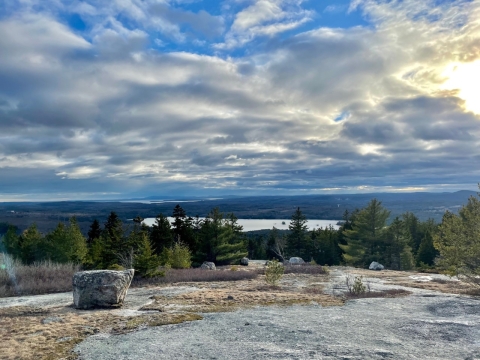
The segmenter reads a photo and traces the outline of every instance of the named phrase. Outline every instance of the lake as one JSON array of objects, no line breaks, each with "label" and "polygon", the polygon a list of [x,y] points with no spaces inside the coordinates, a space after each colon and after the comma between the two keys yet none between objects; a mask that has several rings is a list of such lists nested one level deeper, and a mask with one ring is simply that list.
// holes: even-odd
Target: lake
[{"label": "lake", "polygon": [[[274,227],[281,230],[287,230],[291,219],[238,219],[238,224],[243,226],[243,231],[250,231],[266,229],[271,229]],[[324,228],[332,225],[334,229],[338,229],[340,225],[336,225],[339,220],[308,220],[307,225],[309,230],[316,229],[321,227]],[[155,223],[155,218],[147,218],[143,221],[146,225],[151,226]],[[174,222],[172,217],[168,217],[170,223]],[[205,218],[199,218],[203,220]]]}]

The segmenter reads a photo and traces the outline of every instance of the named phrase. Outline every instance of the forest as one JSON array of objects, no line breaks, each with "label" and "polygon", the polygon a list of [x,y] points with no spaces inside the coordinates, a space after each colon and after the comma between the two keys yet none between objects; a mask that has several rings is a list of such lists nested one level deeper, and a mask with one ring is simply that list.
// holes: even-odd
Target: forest
[{"label": "forest", "polygon": [[[337,230],[331,227],[308,230],[306,224],[307,219],[299,206],[292,214],[288,231],[280,231],[274,228],[266,232],[245,233],[233,213],[224,214],[217,208],[212,209],[204,220],[189,216],[179,204],[175,206],[171,215],[174,219],[171,224],[165,214],[159,214],[151,228],[143,224],[143,218],[137,216],[133,221],[133,225],[124,224],[115,212],[111,212],[103,224],[97,218],[91,223],[87,234],[83,235],[74,216],[67,223],[59,222],[55,229],[45,234],[41,233],[34,223],[21,232],[15,226],[4,224],[0,227],[1,240],[0,249],[26,265],[48,260],[55,263],[79,263],[83,269],[112,269],[135,268],[138,276],[151,277],[162,275],[162,268],[182,268],[197,267],[205,261],[211,261],[219,265],[238,264],[241,258],[286,260],[291,256],[302,257],[305,261],[323,265],[348,265],[367,268],[371,261],[381,262],[387,269],[405,270],[418,269],[427,270],[442,269],[453,274],[464,272],[475,274],[478,270],[480,207],[478,198],[472,196],[457,215],[446,211],[440,224],[431,219],[422,222],[410,211],[391,219],[391,212],[383,206],[381,201],[373,199],[363,208],[344,212],[342,226]],[[452,254],[452,245],[457,251]]]}]

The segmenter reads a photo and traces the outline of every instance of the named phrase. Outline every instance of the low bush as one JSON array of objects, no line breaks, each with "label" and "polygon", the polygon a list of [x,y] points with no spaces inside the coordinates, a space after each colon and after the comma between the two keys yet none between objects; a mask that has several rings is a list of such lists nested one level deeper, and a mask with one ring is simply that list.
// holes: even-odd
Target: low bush
[{"label": "low bush", "polygon": [[362,293],[352,294],[354,293],[346,293],[345,296],[348,299],[372,298],[389,298],[410,295],[411,293],[412,292],[402,289],[388,289],[390,290],[374,291],[366,291]]},{"label": "low bush", "polygon": [[203,282],[226,281],[236,281],[254,279],[258,276],[258,272],[252,271],[241,271],[219,270],[214,271],[196,268],[194,269],[171,269],[166,271],[165,276],[161,277],[148,278],[135,278],[132,282],[132,286],[139,287],[146,285],[151,285],[168,283],[191,282]]},{"label": "low bush", "polygon": [[279,282],[283,275],[285,271],[285,267],[275,259],[273,260],[268,262],[268,263],[265,270],[265,281],[270,285],[275,286]]},{"label": "low bush", "polygon": [[[367,286],[363,285],[362,277],[347,275],[345,279],[345,283],[347,287],[347,290],[349,295],[358,296],[363,294],[367,292]],[[369,287],[368,291],[370,291]]]},{"label": "low bush", "polygon": [[6,264],[5,268],[0,269],[0,297],[4,297],[42,294],[72,291],[72,278],[74,273],[80,270],[80,266],[71,263],[63,264],[58,264],[50,262],[45,262],[35,263],[31,265],[24,265],[18,261],[14,261],[5,256],[4,260]]}]

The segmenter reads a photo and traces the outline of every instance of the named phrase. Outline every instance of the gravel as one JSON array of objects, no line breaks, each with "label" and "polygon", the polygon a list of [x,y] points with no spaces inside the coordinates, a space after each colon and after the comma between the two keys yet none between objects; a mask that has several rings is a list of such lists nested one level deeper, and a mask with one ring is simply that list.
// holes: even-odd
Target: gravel
[{"label": "gravel", "polygon": [[88,338],[74,349],[82,360],[107,359],[231,359],[235,358],[254,359],[470,359],[480,359],[480,301],[459,296],[415,294],[409,297],[395,298],[373,298],[350,301],[344,306],[326,308],[316,305],[284,307],[262,307],[229,313],[206,314],[204,320],[174,325],[145,328],[132,333],[121,335],[98,334]]}]

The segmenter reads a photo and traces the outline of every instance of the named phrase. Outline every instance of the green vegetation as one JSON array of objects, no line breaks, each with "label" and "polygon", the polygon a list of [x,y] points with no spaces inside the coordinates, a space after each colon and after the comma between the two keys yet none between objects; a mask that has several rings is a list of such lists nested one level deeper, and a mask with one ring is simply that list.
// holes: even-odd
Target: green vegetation
[{"label": "green vegetation", "polygon": [[265,272],[265,280],[269,285],[276,286],[282,277],[284,273],[285,268],[284,267],[281,263],[279,263],[277,259],[268,262]]},{"label": "green vegetation", "polygon": [[[463,277],[473,284],[480,286],[480,198],[471,196],[466,205],[461,208],[458,216],[447,211],[437,232],[433,236],[433,243],[435,248],[439,251],[438,266],[451,275],[455,275]],[[429,250],[428,240],[426,240],[424,247],[428,249],[421,252],[428,254]]]},{"label": "green vegetation", "polygon": [[61,222],[50,232],[43,235],[34,223],[22,232],[9,224],[1,224],[2,236],[0,243],[0,250],[26,265],[41,261],[49,261],[61,264],[79,264],[85,269],[118,269],[135,267],[137,275],[147,278],[166,274],[161,268],[185,269],[198,266],[205,261],[211,261],[219,265],[237,265],[241,258],[247,256],[251,259],[275,259],[281,262],[292,257],[300,257],[313,264],[328,265],[343,264],[366,267],[374,260],[382,264],[388,269],[409,270],[417,268],[431,271],[442,270],[450,274],[461,275],[476,283],[480,274],[480,200],[472,196],[457,216],[447,211],[440,226],[431,219],[422,222],[410,211],[392,219],[389,212],[378,199],[373,199],[363,208],[344,212],[342,224],[338,230],[331,227],[308,230],[306,224],[307,218],[298,206],[293,214],[288,229],[283,231],[275,229],[245,234],[233,212],[225,215],[217,208],[212,209],[204,220],[189,216],[180,205],[176,205],[172,214],[174,221],[170,224],[165,214],[158,214],[152,227],[145,226],[141,217],[135,217],[133,223],[125,225],[117,213],[111,212],[103,225],[95,218],[91,224],[86,237],[82,234],[75,218],[70,219],[68,223]]}]

